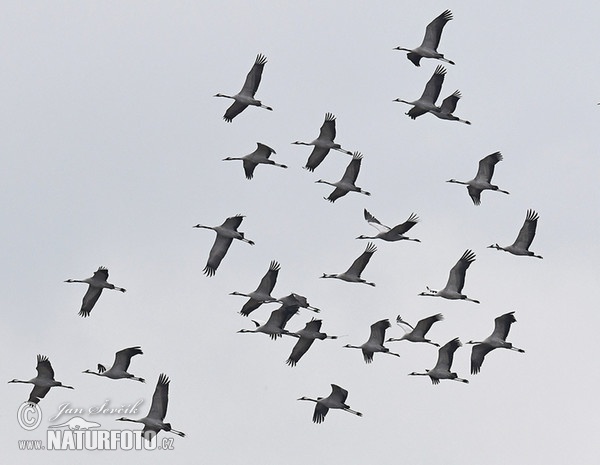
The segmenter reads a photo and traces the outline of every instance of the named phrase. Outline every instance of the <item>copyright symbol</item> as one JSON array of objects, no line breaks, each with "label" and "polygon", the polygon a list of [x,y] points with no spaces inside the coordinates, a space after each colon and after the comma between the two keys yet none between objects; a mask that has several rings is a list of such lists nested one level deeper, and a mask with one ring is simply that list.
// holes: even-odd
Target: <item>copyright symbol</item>
[{"label": "copyright symbol", "polygon": [[40,408],[37,404],[30,403],[25,401],[19,408],[17,414],[17,419],[20,426],[27,431],[31,431],[35,429],[40,425],[42,418],[42,412]]}]

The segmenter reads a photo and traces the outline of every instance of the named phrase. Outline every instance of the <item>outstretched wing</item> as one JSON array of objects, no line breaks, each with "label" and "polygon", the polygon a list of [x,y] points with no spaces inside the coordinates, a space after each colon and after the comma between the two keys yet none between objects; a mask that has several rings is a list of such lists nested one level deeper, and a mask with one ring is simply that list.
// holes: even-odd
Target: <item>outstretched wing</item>
[{"label": "outstretched wing", "polygon": [[218,234],[212,247],[210,251],[208,260],[206,265],[203,271],[207,276],[211,277],[215,274],[217,269],[228,250],[231,244],[233,239],[230,237],[226,237]]},{"label": "outstretched wing", "polygon": [[254,97],[255,94],[259,86],[261,79],[264,66],[267,61],[266,57],[260,53],[256,58],[255,62],[248,74],[242,89],[240,93]]},{"label": "outstretched wing", "polygon": [[450,370],[453,362],[453,357],[454,353],[462,344],[459,339],[460,338],[455,338],[447,343],[439,349],[438,354],[438,360],[434,370],[438,369],[443,370]]},{"label": "outstretched wing", "polygon": [[364,252],[355,260],[346,273],[352,275],[359,277],[366,266],[369,262],[373,254],[377,249],[375,245],[371,242],[369,242]]},{"label": "outstretched wing", "polygon": [[301,357],[307,352],[314,342],[313,338],[300,337],[300,338],[297,342],[293,348],[291,353],[286,362],[290,366],[295,366]]},{"label": "outstretched wing", "polygon": [[457,104],[458,100],[462,97],[461,92],[457,90],[452,94],[444,99],[440,107],[440,113],[447,114],[451,114],[455,111]]},{"label": "outstretched wing", "polygon": [[375,217],[369,212],[365,209],[364,210],[364,217],[367,222],[376,229],[380,232],[384,233],[390,230],[389,226],[384,225]]},{"label": "outstretched wing", "polygon": [[102,292],[103,288],[93,286],[89,285],[88,289],[85,294],[82,301],[82,305],[80,310],[78,314],[82,317],[88,317],[99,298]]},{"label": "outstretched wing", "polygon": [[496,164],[503,159],[503,158],[500,152],[495,152],[485,157],[479,161],[477,174],[475,178],[476,180],[483,181],[489,183],[491,180],[494,173],[494,169]]},{"label": "outstretched wing", "polygon": [[36,368],[38,375],[38,377],[43,378],[50,380],[54,380],[54,372],[50,362],[46,356],[42,355],[37,355],[37,363]]},{"label": "outstretched wing", "polygon": [[235,100],[228,108],[224,114],[223,119],[227,122],[232,122],[233,119],[245,109],[247,108],[248,104]]},{"label": "outstretched wing", "polygon": [[446,69],[442,65],[438,65],[434,73],[426,85],[423,93],[420,100],[431,102],[430,103],[434,105],[439,96],[446,72]]},{"label": "outstretched wing", "polygon": [[494,330],[491,337],[506,340],[511,327],[512,323],[516,322],[516,318],[514,316],[514,311],[502,315],[496,318],[495,319],[495,325]]},{"label": "outstretched wing", "polygon": [[165,374],[160,374],[153,396],[150,410],[148,414],[148,418],[157,419],[161,421],[165,419],[168,403],[168,395],[170,380]]},{"label": "outstretched wing", "polygon": [[127,371],[132,357],[139,354],[143,354],[140,346],[135,346],[118,351],[115,356],[115,360],[112,367],[123,371]]},{"label": "outstretched wing", "polygon": [[450,10],[446,10],[433,20],[426,28],[424,39],[421,46],[428,49],[437,50],[443,29],[447,22],[453,19],[452,14]]},{"label": "outstretched wing", "polygon": [[459,293],[462,291],[464,284],[465,279],[466,271],[470,265],[475,259],[475,254],[470,250],[466,250],[459,260],[450,271],[448,282],[446,287],[449,289],[452,289]]},{"label": "outstretched wing", "polygon": [[407,220],[403,223],[398,225],[391,229],[390,233],[398,234],[402,235],[412,228],[419,220],[418,216],[414,213],[412,213]]},{"label": "outstretched wing", "polygon": [[520,231],[514,244],[514,246],[518,248],[527,250],[531,244],[535,236],[539,215],[533,210],[529,209],[524,223]]},{"label": "outstretched wing", "polygon": [[390,327],[391,325],[388,319],[384,319],[377,322],[371,325],[370,330],[370,335],[368,343],[383,345],[385,334],[386,329]]},{"label": "outstretched wing", "polygon": [[37,385],[36,384],[30,394],[28,401],[30,403],[37,404],[48,393],[50,389],[50,387],[42,387]]},{"label": "outstretched wing", "polygon": [[418,322],[414,330],[414,333],[419,334],[423,336],[429,331],[431,327],[435,322],[443,320],[442,314],[438,313],[438,314],[422,319]]},{"label": "outstretched wing", "polygon": [[471,356],[471,374],[475,374],[479,373],[484,360],[486,354],[493,350],[492,346],[488,344],[477,344],[473,346]]},{"label": "outstretched wing", "polygon": [[244,216],[242,215],[238,215],[231,217],[227,218],[223,224],[222,223],[221,227],[229,229],[235,230],[239,227],[243,220]]}]

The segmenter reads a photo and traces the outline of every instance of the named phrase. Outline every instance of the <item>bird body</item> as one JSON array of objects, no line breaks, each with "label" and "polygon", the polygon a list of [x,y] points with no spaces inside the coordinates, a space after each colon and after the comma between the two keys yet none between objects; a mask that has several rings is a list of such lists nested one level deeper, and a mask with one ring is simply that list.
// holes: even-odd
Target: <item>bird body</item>
[{"label": "bird body", "polygon": [[235,117],[249,106],[257,106],[272,111],[271,107],[263,105],[261,101],[254,98],[256,92],[260,83],[264,66],[268,60],[263,54],[258,54],[254,64],[247,76],[244,84],[240,92],[232,96],[219,93],[214,96],[233,99],[234,103],[227,109],[223,117],[226,122],[231,122]]},{"label": "bird body", "polygon": [[428,112],[440,112],[440,108],[435,105],[435,103],[439,96],[446,72],[446,70],[443,66],[439,65],[432,76],[427,83],[421,97],[415,101],[408,101],[400,99],[395,99],[394,101],[403,103],[414,106],[406,113],[412,120]]},{"label": "bird body", "polygon": [[361,273],[369,262],[373,254],[377,249],[375,245],[371,242],[369,242],[365,250],[353,263],[347,271],[337,274],[323,274],[320,278],[336,278],[347,282],[362,283],[375,287],[375,283],[369,282],[361,278]]},{"label": "bird body", "polygon": [[106,377],[112,379],[130,379],[144,383],[146,381],[142,378],[137,377],[127,372],[132,356],[143,354],[141,347],[137,346],[121,350],[116,353],[114,362],[111,368],[107,370],[103,365],[98,364],[98,372],[94,372],[90,370],[86,370],[82,373],[94,374],[94,375]]},{"label": "bird body", "polygon": [[378,234],[374,236],[361,235],[356,239],[381,239],[385,241],[392,242],[402,240],[406,240],[420,242],[420,240],[407,237],[404,234],[414,226],[419,220],[416,214],[412,213],[407,220],[403,223],[391,228],[388,226],[382,224],[381,222],[365,209],[364,210],[364,217],[368,224],[378,230]]},{"label": "bird body", "polygon": [[345,195],[349,192],[357,192],[369,196],[372,194],[359,187],[357,187],[355,183],[359,173],[362,159],[363,158],[362,154],[358,152],[354,152],[353,157],[350,163],[347,167],[344,174],[340,180],[336,182],[331,182],[320,179],[314,182],[327,184],[335,187],[335,189],[328,197],[324,198],[332,203],[339,198]]},{"label": "bird body", "polygon": [[470,250],[466,250],[459,260],[450,271],[448,281],[445,287],[441,291],[436,291],[429,288],[427,292],[420,293],[421,296],[437,296],[452,300],[466,300],[476,303],[480,303],[479,301],[467,297],[466,295],[462,294],[466,272],[467,269],[475,259],[475,254]]},{"label": "bird body", "polygon": [[458,377],[457,373],[451,372],[454,352],[463,345],[457,337],[447,343],[438,350],[438,359],[434,368],[423,373],[412,372],[408,375],[413,376],[429,376],[433,384],[435,385],[439,384],[441,379],[448,379],[465,383],[469,381]]},{"label": "bird body", "polygon": [[168,396],[170,381],[168,377],[164,374],[160,374],[153,396],[150,411],[146,417],[139,419],[131,419],[123,417],[116,420],[140,423],[144,424],[144,428],[142,433],[146,439],[151,439],[150,433],[155,435],[162,430],[176,434],[184,438],[185,433],[173,429],[170,423],[165,423],[164,419],[166,415],[168,403]]},{"label": "bird body", "polygon": [[316,399],[309,398],[303,396],[297,400],[316,402],[313,418],[313,422],[318,424],[323,422],[330,408],[331,409],[340,409],[361,417],[362,413],[353,410],[345,403],[348,395],[348,391],[334,384],[331,384],[332,390],[331,394],[326,398],[319,397]]},{"label": "bird body", "polygon": [[54,371],[48,358],[42,355],[37,355],[37,364],[36,366],[37,376],[29,380],[22,380],[14,379],[8,382],[11,383],[18,383],[33,384],[34,387],[30,394],[28,401],[30,403],[37,404],[49,392],[52,387],[61,387],[69,389],[75,389],[71,386],[63,385],[62,383],[54,379]]},{"label": "bird body", "polygon": [[243,161],[243,165],[246,177],[249,180],[253,178],[253,174],[255,169],[258,164],[264,164],[271,165],[283,168],[287,168],[287,165],[279,164],[269,158],[271,154],[276,153],[272,148],[264,144],[257,142],[257,148],[254,152],[242,157],[228,157],[223,159],[223,161],[228,161],[239,160]]},{"label": "bird body", "polygon": [[276,261],[271,261],[270,266],[267,272],[260,281],[258,288],[254,291],[246,294],[235,291],[229,294],[248,297],[249,299],[242,308],[240,312],[243,316],[247,316],[252,312],[260,307],[264,303],[279,301],[270,295],[273,290],[277,280],[278,273],[280,269],[280,264]]},{"label": "bird body", "polygon": [[502,348],[516,351],[522,353],[526,352],[524,350],[513,346],[512,343],[506,341],[512,323],[517,322],[513,311],[495,318],[495,325],[493,333],[483,341],[479,342],[473,341],[466,342],[473,345],[471,356],[471,373],[475,374],[479,373],[484,360],[485,355],[491,351],[498,348]]},{"label": "bird body", "polygon": [[499,189],[498,186],[491,184],[491,179],[494,173],[494,168],[497,163],[503,159],[503,158],[500,152],[495,152],[485,157],[479,161],[477,174],[474,178],[468,181],[460,181],[453,179],[451,179],[446,182],[466,185],[470,197],[475,205],[480,205],[480,195],[483,190],[490,190],[497,191],[502,193],[509,194],[507,191]]},{"label": "bird body", "polygon": [[85,295],[84,295],[81,308],[78,314],[82,317],[88,317],[99,298],[103,289],[117,290],[124,293],[126,289],[118,287],[112,284],[107,282],[108,276],[109,276],[107,268],[100,266],[92,277],[81,280],[73,279],[69,279],[64,282],[71,283],[84,283],[88,284],[88,289]]},{"label": "bird body", "polygon": [[336,135],[336,130],[335,123],[336,119],[334,115],[330,113],[326,113],[324,122],[321,127],[319,137],[309,143],[300,141],[296,141],[291,144],[313,146],[314,147],[310,155],[304,168],[312,172],[318,167],[328,154],[331,149],[336,150],[352,156],[352,152],[346,150],[341,147],[340,144],[334,142]]},{"label": "bird body", "polygon": [[402,319],[400,315],[398,315],[396,321],[398,325],[405,325],[411,328],[411,331],[405,331],[405,334],[400,338],[390,338],[385,342],[390,342],[406,340],[410,342],[419,342],[428,343],[433,345],[439,347],[439,344],[433,342],[425,337],[426,334],[435,322],[443,320],[443,315],[439,313],[437,314],[420,320],[414,328],[408,323]]},{"label": "bird body", "polygon": [[342,347],[347,348],[352,348],[361,349],[365,363],[371,363],[373,360],[374,353],[379,352],[400,357],[400,355],[389,351],[389,349],[384,346],[385,332],[391,325],[388,319],[384,319],[372,324],[370,328],[370,337],[365,343],[360,346],[353,346],[349,344]]},{"label": "bird body", "polygon": [[320,332],[322,320],[312,319],[304,326],[306,327],[293,333],[299,337],[299,338],[286,362],[290,366],[295,366],[303,355],[308,351],[316,339],[322,340],[327,339],[337,339],[337,336],[331,336],[324,333]]},{"label": "bird body", "polygon": [[238,215],[227,218],[221,226],[207,226],[198,224],[193,227],[198,228],[210,229],[216,232],[217,236],[209,254],[209,257],[204,272],[207,276],[214,276],[218,267],[228,250],[233,240],[236,239],[254,245],[254,242],[245,238],[244,233],[237,230],[243,220],[244,215]]},{"label": "bird body", "polygon": [[535,236],[539,215],[534,210],[528,209],[525,220],[514,243],[508,246],[504,247],[499,246],[497,243],[487,247],[490,248],[494,248],[498,250],[502,250],[518,256],[529,256],[542,259],[543,257],[529,250],[529,248]]},{"label": "bird body", "polygon": [[414,49],[409,49],[400,47],[396,47],[395,50],[408,51],[407,58],[416,66],[420,66],[420,60],[423,58],[431,58],[440,60],[451,64],[455,63],[445,58],[444,55],[437,51],[443,29],[447,22],[454,19],[450,10],[446,10],[428,24],[422,44],[418,47]]}]

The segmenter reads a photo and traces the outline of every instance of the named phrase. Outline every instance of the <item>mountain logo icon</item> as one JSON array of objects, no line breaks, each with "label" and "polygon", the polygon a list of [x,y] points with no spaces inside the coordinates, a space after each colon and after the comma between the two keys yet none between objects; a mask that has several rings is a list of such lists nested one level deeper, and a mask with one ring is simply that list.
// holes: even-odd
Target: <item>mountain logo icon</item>
[{"label": "mountain logo icon", "polygon": [[88,421],[81,417],[76,416],[61,424],[51,425],[50,424],[49,428],[56,428],[67,427],[71,430],[86,430],[102,426],[99,423]]}]

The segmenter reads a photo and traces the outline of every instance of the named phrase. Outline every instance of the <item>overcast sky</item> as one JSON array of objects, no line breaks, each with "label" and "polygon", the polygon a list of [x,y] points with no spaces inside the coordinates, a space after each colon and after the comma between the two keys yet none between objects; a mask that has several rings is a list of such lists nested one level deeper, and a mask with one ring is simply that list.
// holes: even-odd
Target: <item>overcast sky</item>
[{"label": "overcast sky", "polygon": [[[0,47],[1,258],[2,366],[0,425],[4,457],[10,462],[96,464],[114,460],[184,463],[352,463],[404,461],[408,463],[593,463],[597,458],[598,409],[597,302],[599,243],[598,121],[600,117],[598,5],[593,2],[507,2],[352,2],[330,1],[308,2],[3,2]],[[86,409],[107,401],[116,406],[145,400],[136,418],[146,416],[159,373],[171,377],[170,400],[166,420],[188,437],[173,436],[175,450],[147,452],[23,452],[16,447],[19,439],[44,439],[50,418],[64,402]],[[428,379],[406,376],[436,365],[434,346],[401,342],[388,344],[401,358],[377,354],[369,366],[358,351],[340,347],[366,342],[372,322],[401,315],[410,322],[440,312],[446,317],[428,335],[442,344],[453,338],[482,340],[492,332],[494,318],[511,310],[517,313],[508,339],[527,353],[497,350],[488,356],[479,376],[469,375],[470,346],[458,349],[452,370],[471,381],[468,385],[446,381],[434,387]],[[273,259],[282,263],[275,296],[298,292],[322,310],[323,331],[343,338],[317,342],[293,369],[285,364],[295,340],[272,341],[263,334],[237,334],[253,324],[238,314],[245,300],[228,293],[253,291]],[[425,115],[413,121],[404,114],[409,107],[393,99],[417,100],[439,61],[423,59],[418,69],[395,46],[418,47],[428,23],[447,8],[455,15],[445,27],[439,50],[451,59],[441,95],[463,92],[455,114],[474,123],[470,126]],[[337,143],[365,154],[357,184],[372,193],[371,197],[351,193],[332,204],[322,199],[332,191],[316,179],[339,181],[350,157],[334,151],[313,174],[301,169],[312,149],[290,143],[316,139],[326,111],[337,115]],[[367,244],[354,238],[374,232],[362,217],[364,207],[386,224],[398,224],[414,212],[422,219],[410,232],[423,242],[376,243],[378,249],[362,276],[377,287],[318,279],[321,274],[345,271]],[[54,388],[40,403],[45,419],[34,433],[20,429],[15,413],[32,388],[5,381],[34,378],[36,354],[48,355],[58,379],[76,390]],[[198,223],[217,225],[238,212],[247,216],[240,227],[256,246],[235,241],[212,279],[202,274],[215,233],[191,227]],[[256,96],[275,111],[249,107],[229,124],[221,118],[231,102],[212,95],[238,93],[258,52],[269,58]],[[418,297],[425,287],[443,288],[449,270],[467,248],[478,256],[468,271],[464,292],[482,304]],[[469,180],[476,174],[478,160],[497,150],[504,154],[492,180],[511,195],[484,191],[480,207],[473,206],[465,187],[444,182],[451,178]],[[77,316],[86,285],[62,283],[66,278],[88,278],[101,264],[109,268],[111,282],[128,292],[105,291],[88,319]],[[364,414],[362,418],[332,410],[322,425],[311,423],[314,404],[295,399],[329,395],[331,382],[349,390],[348,405]],[[80,373],[101,363],[111,366],[116,350],[140,344],[145,354],[134,358],[128,371],[148,381],[110,380]],[[545,259],[518,257],[485,247],[512,244],[529,208],[541,215],[532,249]],[[240,162],[221,162],[224,157],[252,153],[258,141],[270,146],[288,170],[259,165],[251,182],[245,179]],[[109,429],[142,429],[139,425],[83,415]],[[303,309],[287,327],[298,331],[313,315]],[[268,304],[251,315],[265,321],[278,304]],[[394,324],[387,336],[400,337],[403,331]]]}]

